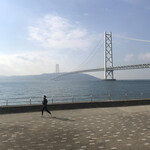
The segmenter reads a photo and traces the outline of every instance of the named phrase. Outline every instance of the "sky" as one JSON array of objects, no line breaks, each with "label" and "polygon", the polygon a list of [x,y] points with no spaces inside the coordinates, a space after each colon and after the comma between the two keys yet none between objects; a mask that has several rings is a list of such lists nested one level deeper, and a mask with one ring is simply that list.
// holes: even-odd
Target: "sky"
[{"label": "sky", "polygon": [[[71,0],[1,0],[0,5],[0,75],[4,75],[8,76],[15,75],[33,75],[47,73],[54,73],[56,70],[56,64],[59,64],[59,68],[60,72],[66,72],[78,70],[103,67],[104,55],[104,32],[112,32],[113,62],[114,66],[150,63],[150,22],[149,18],[150,14],[150,0]],[[142,70],[117,71],[113,73],[116,79],[150,79],[150,69],[144,69]],[[103,72],[90,73],[99,78],[103,78]]]}]

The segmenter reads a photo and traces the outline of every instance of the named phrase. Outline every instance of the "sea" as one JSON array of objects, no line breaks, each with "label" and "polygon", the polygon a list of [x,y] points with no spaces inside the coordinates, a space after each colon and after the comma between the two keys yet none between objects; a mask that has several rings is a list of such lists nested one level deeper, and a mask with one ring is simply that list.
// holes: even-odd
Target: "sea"
[{"label": "sea", "polygon": [[43,95],[46,95],[48,99],[49,103],[71,102],[86,101],[95,101],[116,100],[137,99],[150,98],[150,80],[125,80],[107,81],[103,81],[99,79],[87,80],[41,80],[19,81],[15,79],[16,80],[6,81],[0,81],[0,105],[8,105],[33,104],[37,103],[37,104],[41,103]]}]

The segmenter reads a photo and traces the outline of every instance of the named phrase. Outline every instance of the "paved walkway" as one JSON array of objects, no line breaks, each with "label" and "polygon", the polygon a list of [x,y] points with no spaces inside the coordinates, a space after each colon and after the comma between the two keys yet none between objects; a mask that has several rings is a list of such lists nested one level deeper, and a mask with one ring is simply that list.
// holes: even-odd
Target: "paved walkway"
[{"label": "paved walkway", "polygon": [[52,111],[52,118],[46,111],[43,118],[40,112],[14,114],[0,115],[0,150],[150,150],[150,105],[148,106],[122,107],[112,108],[102,108],[82,109],[72,110]]}]

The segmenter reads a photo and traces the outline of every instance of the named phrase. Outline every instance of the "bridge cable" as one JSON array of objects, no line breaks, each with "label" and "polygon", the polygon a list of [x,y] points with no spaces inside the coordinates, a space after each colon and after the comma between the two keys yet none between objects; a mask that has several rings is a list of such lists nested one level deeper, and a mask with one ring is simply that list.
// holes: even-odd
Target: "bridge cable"
[{"label": "bridge cable", "polygon": [[114,35],[117,37],[123,39],[131,40],[141,42],[146,42],[150,43],[150,40],[144,40],[130,37],[123,36],[119,35]]},{"label": "bridge cable", "polygon": [[[104,43],[103,42],[102,43],[101,42],[102,40],[99,41],[98,44],[94,47],[94,49],[89,53],[89,55],[86,57],[85,60],[78,66],[76,70],[78,69],[79,70],[81,67],[88,63],[87,62],[93,58],[93,56],[97,53],[97,50],[99,50],[101,48]],[[99,49],[97,49],[99,45],[100,45]],[[101,45],[100,44],[101,43]]]}]

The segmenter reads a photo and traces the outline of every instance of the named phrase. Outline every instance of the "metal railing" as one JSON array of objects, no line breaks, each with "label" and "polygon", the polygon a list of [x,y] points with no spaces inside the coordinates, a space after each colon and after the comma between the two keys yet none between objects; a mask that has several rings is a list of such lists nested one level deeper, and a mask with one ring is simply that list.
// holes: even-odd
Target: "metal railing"
[{"label": "metal railing", "polygon": [[[84,102],[92,102],[96,101],[113,100],[122,100],[137,99],[141,99],[150,98],[150,94],[147,90],[147,92],[138,92],[135,94],[136,93],[127,92],[120,94],[109,93],[109,92],[102,95],[101,94],[97,95],[77,95],[59,96],[47,96],[48,102],[49,104],[60,103],[67,103]],[[14,98],[0,99],[0,106],[22,105],[26,105],[41,104],[42,102],[42,97],[38,97],[40,96],[36,97],[20,97]]]}]

